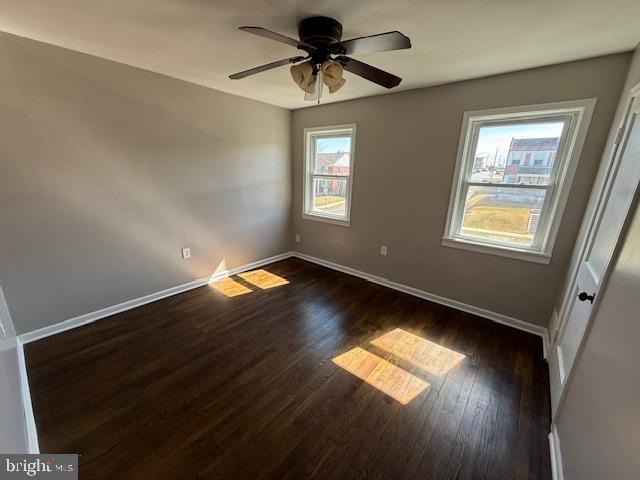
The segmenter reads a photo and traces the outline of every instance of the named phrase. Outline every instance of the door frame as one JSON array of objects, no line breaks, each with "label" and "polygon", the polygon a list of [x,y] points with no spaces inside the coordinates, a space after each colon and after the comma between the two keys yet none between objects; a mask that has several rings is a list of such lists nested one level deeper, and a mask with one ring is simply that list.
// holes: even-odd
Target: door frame
[{"label": "door frame", "polygon": [[0,340],[4,338],[11,338],[16,336],[16,334],[8,306],[6,303],[3,291],[0,285]]},{"label": "door frame", "polygon": [[[613,183],[616,178],[624,149],[620,148],[625,144],[626,136],[630,133],[627,127],[632,107],[635,100],[640,101],[640,81],[629,90],[629,97],[624,108],[624,113],[616,132],[615,143],[607,161],[603,180],[600,185],[595,204],[589,215],[587,232],[579,247],[578,260],[573,266],[569,276],[570,280],[567,284],[563,294],[560,312],[557,316],[557,324],[549,350],[549,361],[556,352],[558,341],[565,332],[567,325],[567,315],[574,300],[573,295],[576,285],[578,273],[587,252],[587,247],[591,244],[599,220],[608,200]],[[589,313],[586,327],[581,339],[573,362],[568,372],[563,372],[565,380],[563,384],[555,385],[560,390],[558,403],[556,409],[552,413],[552,427],[554,426],[562,409],[567,389],[572,380],[575,367],[581,356],[586,339],[589,335],[594,317],[597,313],[600,303],[600,299],[608,281],[612,264],[617,257],[623,240],[628,229],[633,212],[639,203],[640,195],[640,183],[635,189],[629,209],[626,213],[624,221],[613,250],[607,261],[607,266],[601,282],[598,294],[595,299]],[[557,368],[563,368],[556,360]]]}]

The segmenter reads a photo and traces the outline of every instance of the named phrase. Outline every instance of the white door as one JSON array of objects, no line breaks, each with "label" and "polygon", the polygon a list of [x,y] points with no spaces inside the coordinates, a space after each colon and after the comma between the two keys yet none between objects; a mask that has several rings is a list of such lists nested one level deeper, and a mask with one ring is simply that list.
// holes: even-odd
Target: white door
[{"label": "white door", "polygon": [[636,95],[632,100],[619,148],[601,199],[577,272],[576,278],[572,283],[572,299],[568,303],[560,320],[560,331],[549,359],[551,388],[552,411],[556,412],[565,385],[587,328],[594,305],[598,300],[603,282],[640,182],[640,96]]}]

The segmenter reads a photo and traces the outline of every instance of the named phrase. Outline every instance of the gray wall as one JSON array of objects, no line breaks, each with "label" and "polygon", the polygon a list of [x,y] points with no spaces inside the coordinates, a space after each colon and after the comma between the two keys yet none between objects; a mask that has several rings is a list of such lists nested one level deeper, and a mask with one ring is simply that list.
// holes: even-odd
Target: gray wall
[{"label": "gray wall", "polygon": [[[301,243],[296,246],[299,251],[384,277],[426,291],[546,327],[565,272],[624,81],[630,58],[630,54],[620,54],[491,77],[293,111],[292,119],[293,177],[293,233],[301,233]],[[464,111],[578,99],[597,97],[598,101],[550,264],[544,265],[445,247],[441,245],[462,118]],[[351,228],[301,219],[302,199],[303,128],[347,123],[357,123],[357,132]],[[380,244],[388,245],[388,257],[379,256]]]},{"label": "gray wall", "polygon": [[[640,364],[638,360],[638,341],[640,337],[640,236],[640,207],[636,207],[636,211],[618,257],[614,264],[610,277],[601,296],[601,301],[582,351],[575,363],[573,375],[568,386],[565,401],[561,408],[557,425],[566,480],[640,479],[640,411]],[[626,105],[630,88],[640,81],[640,47],[635,54],[620,105],[623,109]]]},{"label": "gray wall", "polygon": [[[287,110],[233,96],[124,65],[10,35],[0,34],[0,253],[0,279],[18,334],[209,275],[224,261],[229,268],[287,251],[290,243],[291,172],[290,157],[290,114]],[[182,261],[179,250],[190,245],[193,258]]]}]

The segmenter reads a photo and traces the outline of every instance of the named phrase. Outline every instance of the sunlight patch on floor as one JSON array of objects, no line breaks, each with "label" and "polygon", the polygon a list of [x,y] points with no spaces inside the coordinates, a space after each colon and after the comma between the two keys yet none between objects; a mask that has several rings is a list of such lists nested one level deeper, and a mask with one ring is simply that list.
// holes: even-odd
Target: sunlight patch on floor
[{"label": "sunlight patch on floor", "polygon": [[332,359],[334,363],[354,375],[403,404],[407,404],[430,386],[430,384],[395,365],[359,347],[357,347]]},{"label": "sunlight patch on floor", "polygon": [[229,297],[234,297],[246,294],[252,292],[252,290],[238,282],[229,277],[227,277],[210,284],[212,288]]},{"label": "sunlight patch on floor", "polygon": [[440,376],[445,374],[460,363],[466,356],[401,329],[397,328],[373,340],[372,344],[396,356],[429,373]]},{"label": "sunlight patch on floor", "polygon": [[290,282],[279,276],[262,269],[256,270],[237,274],[239,277],[261,289],[268,289],[288,284]]}]

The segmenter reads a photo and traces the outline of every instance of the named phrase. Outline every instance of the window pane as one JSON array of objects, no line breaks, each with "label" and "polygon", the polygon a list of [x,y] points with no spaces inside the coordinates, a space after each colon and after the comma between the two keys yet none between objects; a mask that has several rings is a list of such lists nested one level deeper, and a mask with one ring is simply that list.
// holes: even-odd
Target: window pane
[{"label": "window pane", "polygon": [[548,185],[565,123],[561,121],[552,122],[523,123],[505,124],[480,127],[477,145],[475,152],[470,180],[474,182],[488,182],[514,184],[543,185]]},{"label": "window pane", "polygon": [[346,213],[347,180],[339,179],[313,179],[313,190],[312,209],[314,212],[344,217]]},{"label": "window pane", "polygon": [[537,229],[546,193],[545,189],[529,189],[506,187],[470,186],[465,204],[464,215],[461,232],[463,236],[525,246],[531,246]]},{"label": "window pane", "polygon": [[350,172],[350,160],[351,140],[350,136],[342,136],[338,137],[314,137],[315,147],[314,173],[322,175],[341,175],[348,176]]}]

